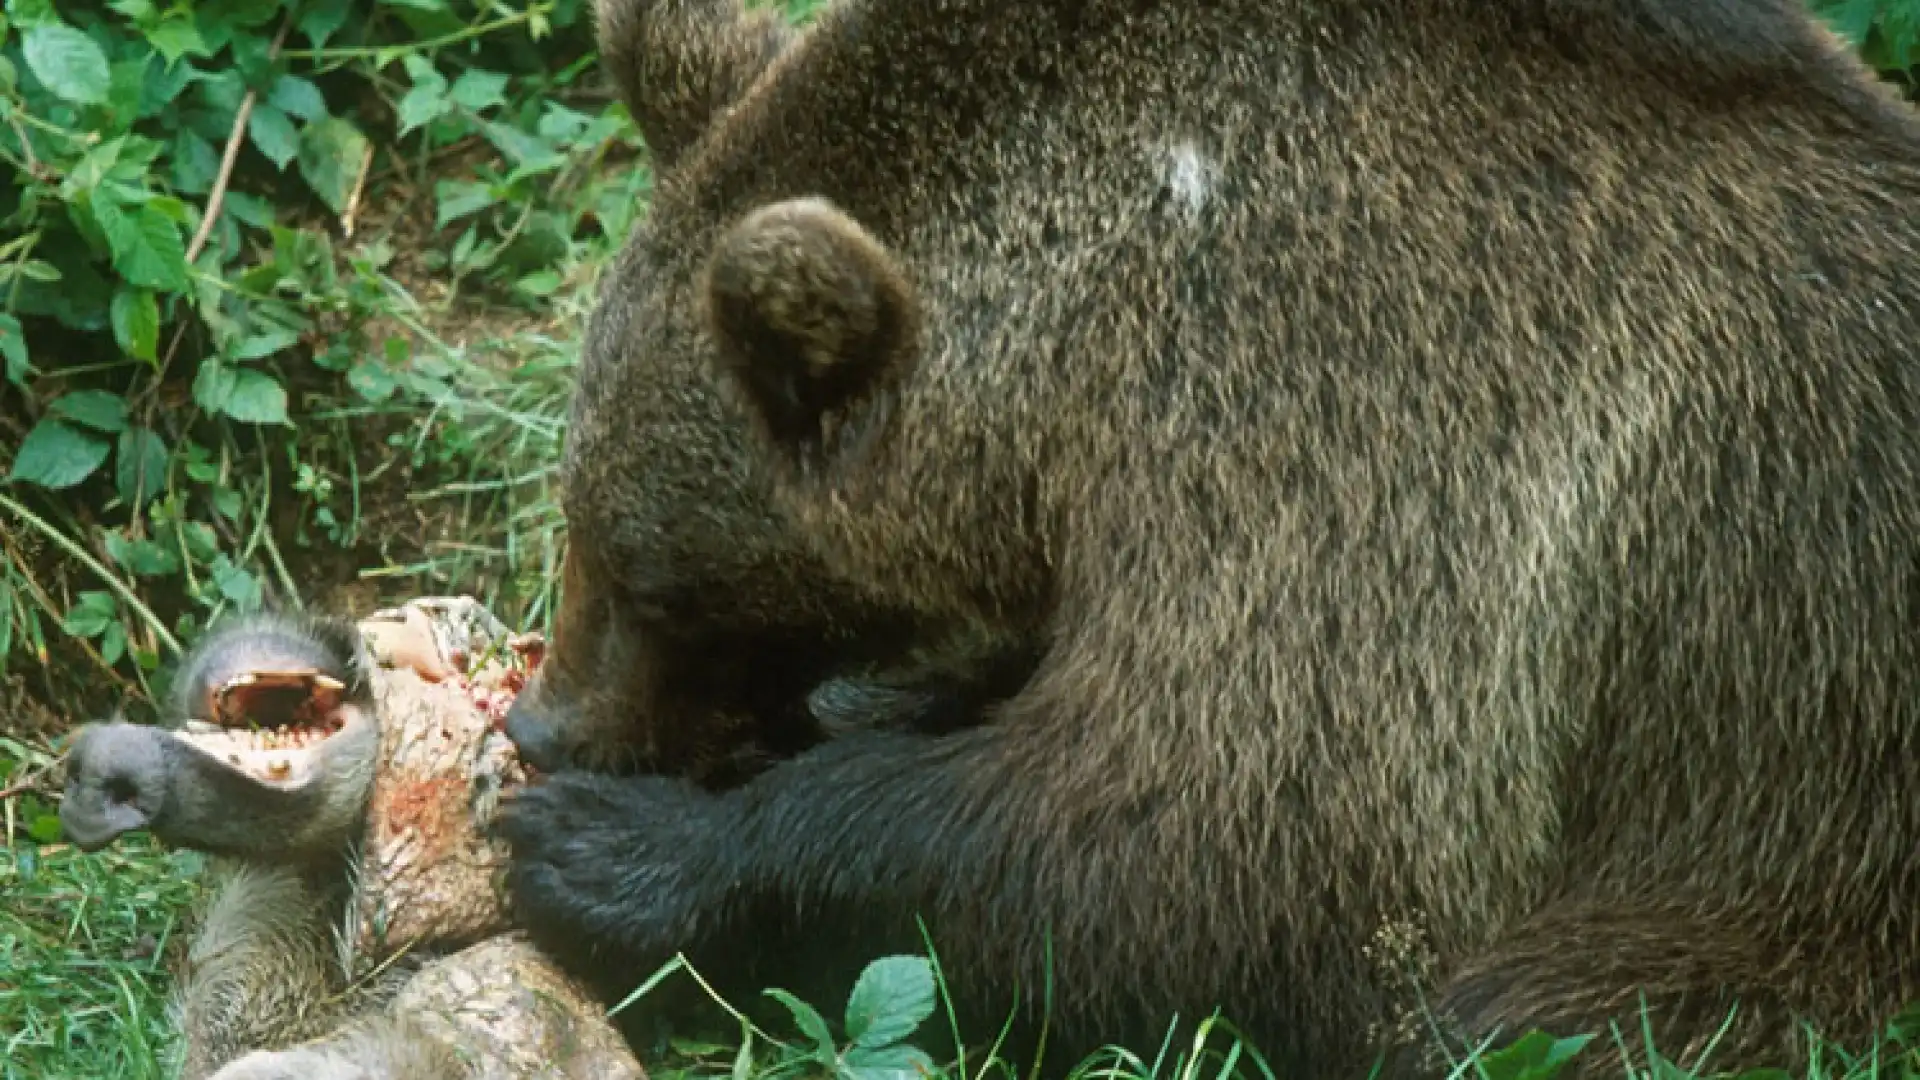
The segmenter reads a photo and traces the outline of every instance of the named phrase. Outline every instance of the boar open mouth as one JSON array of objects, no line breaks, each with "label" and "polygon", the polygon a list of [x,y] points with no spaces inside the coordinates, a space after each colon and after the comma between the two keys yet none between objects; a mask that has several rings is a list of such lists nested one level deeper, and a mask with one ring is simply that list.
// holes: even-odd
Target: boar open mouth
[{"label": "boar open mouth", "polygon": [[217,687],[208,694],[209,719],[193,718],[171,733],[179,740],[259,783],[280,787],[297,787],[317,772],[316,754],[327,741],[368,718],[360,710],[344,704],[345,685],[337,679],[316,670],[242,672]]}]

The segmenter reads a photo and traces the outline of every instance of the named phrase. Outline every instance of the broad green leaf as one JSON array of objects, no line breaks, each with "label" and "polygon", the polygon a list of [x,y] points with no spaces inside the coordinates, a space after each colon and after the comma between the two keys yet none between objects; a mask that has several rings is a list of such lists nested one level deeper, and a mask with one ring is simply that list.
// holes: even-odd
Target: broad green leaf
[{"label": "broad green leaf", "polygon": [[343,26],[351,10],[352,0],[311,0],[300,7],[299,29],[315,49],[323,48],[329,38]]},{"label": "broad green leaf", "polygon": [[276,106],[266,102],[258,102],[251,113],[248,122],[248,134],[255,147],[279,169],[283,169],[298,156],[300,149],[300,137],[288,115]]},{"label": "broad green leaf", "polygon": [[23,328],[16,316],[0,311],[0,360],[4,360],[5,379],[24,390],[26,377],[35,372],[25,340]]},{"label": "broad green leaf", "polygon": [[535,129],[542,138],[556,144],[571,144],[585,132],[592,122],[592,118],[586,114],[548,102]]},{"label": "broad green leaf", "polygon": [[213,18],[240,29],[255,29],[264,27],[280,15],[283,7],[291,6],[280,0],[199,0],[195,10],[204,17]]},{"label": "broad green leaf", "polygon": [[437,181],[435,185],[436,207],[436,229],[493,205],[498,201],[498,197],[491,186],[485,183],[461,181]]},{"label": "broad green leaf", "polygon": [[267,97],[268,102],[287,114],[309,122],[319,120],[329,114],[323,94],[315,84],[307,79],[292,75],[282,75],[277,79]]},{"label": "broad green leaf", "polygon": [[232,396],[236,382],[235,370],[217,359],[210,357],[202,361],[196,374],[193,386],[193,396],[196,404],[206,411],[224,413]]},{"label": "broad green leaf", "polygon": [[131,356],[153,363],[158,361],[157,349],[160,324],[160,315],[156,298],[150,290],[122,287],[114,295],[110,312],[110,319],[115,340],[121,350]]},{"label": "broad green leaf", "polygon": [[[143,116],[142,106],[145,95],[146,71],[152,64],[153,56],[146,52],[133,59],[110,62],[110,76],[107,109],[111,117],[112,131],[125,130]],[[144,179],[142,172],[129,171],[126,178],[134,183]]]},{"label": "broad green leaf", "polygon": [[1822,8],[1818,13],[1829,25],[1855,48],[1859,48],[1866,39],[1880,10],[1882,0],[1841,0],[1841,2]]},{"label": "broad green leaf", "polygon": [[[192,194],[207,192],[218,169],[219,153],[211,142],[195,132],[183,129],[175,135],[170,156],[172,165],[171,178],[175,190]],[[229,200],[236,193],[229,192]]]},{"label": "broad green leaf", "polygon": [[339,117],[329,117],[307,126],[300,134],[299,170],[308,183],[336,214],[343,214],[370,144],[367,139],[353,124]]},{"label": "broad green leaf", "polygon": [[210,570],[213,580],[221,595],[245,612],[252,611],[260,605],[261,588],[255,576],[243,568],[235,565],[223,554],[216,558]]},{"label": "broad green leaf", "polygon": [[27,827],[28,836],[38,844],[49,845],[59,842],[62,834],[62,826],[57,814],[44,813],[33,817]]},{"label": "broad green leaf", "polygon": [[130,540],[117,530],[105,532],[105,548],[109,556],[116,564],[141,577],[164,577],[176,573],[180,566],[178,555],[173,549],[151,540]]},{"label": "broad green leaf", "polygon": [[127,640],[123,622],[115,621],[107,625],[100,641],[100,654],[104,663],[110,666],[117,664],[125,655]]},{"label": "broad green leaf", "polygon": [[506,124],[483,119],[480,125],[482,134],[517,166],[526,172],[557,166],[563,159],[559,152],[537,137]]},{"label": "broad green leaf", "polygon": [[193,20],[183,16],[169,16],[144,32],[147,39],[157,52],[170,64],[187,55],[206,57],[211,55],[211,51]]},{"label": "broad green leaf", "polygon": [[52,0],[9,0],[5,7],[6,14],[17,26],[23,29],[43,24],[58,23],[59,17]]},{"label": "broad green leaf", "polygon": [[929,961],[921,956],[902,955],[881,958],[869,964],[857,981],[847,1003],[845,1019],[847,1034],[856,1046],[878,1047],[898,1043],[909,1035],[933,1012],[935,1005],[935,983]]},{"label": "broad green leaf", "polygon": [[228,520],[237,523],[244,508],[244,503],[239,492],[229,489],[219,489],[210,494],[211,501],[216,512]]},{"label": "broad green leaf", "polygon": [[497,73],[470,68],[455,79],[448,95],[462,107],[477,113],[504,103],[507,77]]},{"label": "broad green leaf", "polygon": [[272,375],[245,367],[232,370],[234,382],[223,409],[228,416],[243,422],[262,424],[288,424],[286,391]]},{"label": "broad green leaf", "polygon": [[94,473],[106,460],[110,446],[105,439],[68,424],[56,417],[48,416],[40,420],[21,442],[9,471],[9,479],[28,482],[53,490],[62,490],[78,484]]},{"label": "broad green leaf", "polygon": [[52,402],[49,411],[53,415],[110,435],[124,430],[127,425],[127,407],[123,399],[107,391],[95,390],[67,392]]},{"label": "broad green leaf", "polygon": [[1593,1038],[1591,1034],[1559,1039],[1535,1028],[1520,1039],[1497,1051],[1482,1055],[1478,1062],[1477,1075],[1484,1080],[1548,1080],[1559,1073],[1563,1066]]},{"label": "broad green leaf", "polygon": [[298,343],[299,337],[297,333],[283,329],[273,329],[262,333],[249,336],[235,345],[231,351],[231,356],[236,359],[255,360],[271,356],[287,349]]},{"label": "broad green leaf", "polygon": [[400,134],[405,135],[432,122],[448,112],[451,107],[445,93],[445,85],[443,81],[436,85],[431,82],[416,82],[403,96],[396,106]]},{"label": "broad green leaf", "polygon": [[125,146],[125,138],[121,137],[108,140],[90,148],[68,170],[61,189],[63,196],[70,199],[82,191],[91,192],[102,184],[112,170]]},{"label": "broad green leaf", "polygon": [[168,462],[168,448],[158,434],[144,427],[131,426],[120,434],[116,451],[116,488],[121,498],[136,510],[164,489]]},{"label": "broad green leaf", "polygon": [[355,362],[348,376],[348,383],[362,398],[371,403],[380,403],[391,397],[399,386],[392,374],[380,360],[373,358],[363,358]]},{"label": "broad green leaf", "polygon": [[547,297],[558,291],[564,281],[560,274],[552,270],[541,270],[524,276],[513,283],[515,289],[536,297]]},{"label": "broad green leaf", "polygon": [[62,24],[52,23],[31,27],[23,34],[22,53],[29,69],[54,95],[74,104],[105,104],[111,85],[111,75],[106,55],[99,45],[81,31]]},{"label": "broad green leaf", "polygon": [[914,1047],[906,1045],[890,1045],[871,1048],[856,1046],[845,1055],[844,1066],[838,1075],[842,1080],[922,1080],[935,1074],[935,1066],[929,1055]]},{"label": "broad green leaf", "polygon": [[244,193],[229,190],[223,204],[224,209],[231,214],[233,218],[255,228],[266,229],[272,226],[275,220],[275,210],[272,204],[266,200]]},{"label": "broad green leaf", "polygon": [[794,1017],[797,1025],[815,1044],[816,1059],[824,1064],[836,1061],[838,1056],[834,1041],[825,1020],[812,1006],[784,990],[777,988],[768,988],[762,992],[783,1004]]},{"label": "broad green leaf", "polygon": [[186,291],[190,285],[185,259],[185,248],[178,225],[170,217],[151,206],[123,207],[108,198],[97,196],[92,201],[93,213],[112,250],[114,267],[128,283],[175,293]]}]

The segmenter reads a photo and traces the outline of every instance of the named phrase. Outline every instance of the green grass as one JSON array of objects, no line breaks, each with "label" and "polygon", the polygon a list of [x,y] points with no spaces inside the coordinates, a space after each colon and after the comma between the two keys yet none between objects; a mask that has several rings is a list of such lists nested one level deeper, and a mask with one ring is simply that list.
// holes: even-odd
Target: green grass
[{"label": "green grass", "polygon": [[189,853],[165,854],[142,838],[95,856],[84,856],[69,847],[26,844],[8,847],[0,867],[0,1079],[9,1080],[160,1078],[173,1037],[166,1014],[167,964],[181,940],[183,914],[197,892],[198,857]]}]

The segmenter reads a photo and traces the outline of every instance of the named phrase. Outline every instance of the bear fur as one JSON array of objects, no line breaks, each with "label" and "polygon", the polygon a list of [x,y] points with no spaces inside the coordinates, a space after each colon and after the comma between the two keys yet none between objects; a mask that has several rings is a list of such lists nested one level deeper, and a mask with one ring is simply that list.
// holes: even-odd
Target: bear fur
[{"label": "bear fur", "polygon": [[[1791,0],[842,1],[788,39],[728,0],[601,0],[610,70],[667,168],[594,313],[568,447],[568,606],[541,684],[518,701],[512,729],[545,746],[617,734],[656,775],[562,772],[505,811],[515,899],[537,941],[574,967],[638,979],[671,954],[741,951],[778,980],[805,946],[864,960],[928,927],[956,993],[986,1016],[1051,984],[1050,1046],[1069,1057],[1114,1039],[1149,1055],[1170,1020],[1224,1011],[1285,1075],[1359,1075],[1384,1047],[1398,1076],[1444,1071],[1423,1013],[1410,1040],[1391,1037],[1421,1001],[1454,1050],[1493,1034],[1601,1032],[1578,1068],[1618,1070],[1612,1020],[1638,1059],[1641,1003],[1662,1054],[1689,1066],[1739,1005],[1707,1064],[1716,1070],[1805,1060],[1800,1019],[1857,1042],[1920,989],[1920,352],[1920,121]],[[829,672],[960,637],[1035,656],[1013,694],[937,731],[910,724],[795,738],[737,786],[715,791],[683,766],[744,733],[806,729],[792,702]],[[1377,957],[1382,928],[1418,925],[1430,986]],[[767,698],[716,689],[762,664]]]}]

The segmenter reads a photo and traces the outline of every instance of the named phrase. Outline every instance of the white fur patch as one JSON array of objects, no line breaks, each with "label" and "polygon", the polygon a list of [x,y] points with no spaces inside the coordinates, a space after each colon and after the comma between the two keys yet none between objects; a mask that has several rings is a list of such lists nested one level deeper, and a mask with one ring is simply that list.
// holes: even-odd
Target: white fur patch
[{"label": "white fur patch", "polygon": [[1161,183],[1171,193],[1174,203],[1190,217],[1198,215],[1212,195],[1218,176],[1218,165],[1191,140],[1180,140],[1162,150]]}]

